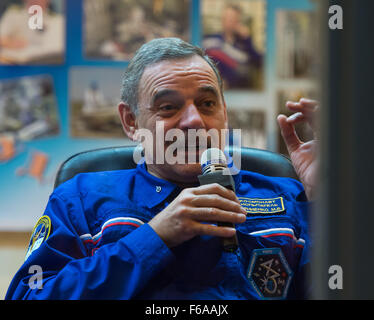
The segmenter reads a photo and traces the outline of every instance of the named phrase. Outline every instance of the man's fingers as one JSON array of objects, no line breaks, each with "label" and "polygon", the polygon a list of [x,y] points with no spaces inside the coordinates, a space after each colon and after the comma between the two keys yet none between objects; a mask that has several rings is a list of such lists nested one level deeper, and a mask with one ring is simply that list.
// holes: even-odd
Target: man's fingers
[{"label": "man's fingers", "polygon": [[308,102],[304,103],[298,102],[292,102],[288,101],[285,106],[291,111],[295,112],[299,112],[305,115],[306,119],[309,123],[313,122],[313,120],[315,116],[315,114],[319,107],[318,106],[315,102]]},{"label": "man's fingers", "polygon": [[303,98],[301,98],[299,102],[287,101],[286,103],[286,107],[294,111],[296,110],[299,111],[305,110],[303,111],[307,112],[314,112],[318,107],[318,102],[314,100]]},{"label": "man's fingers", "polygon": [[[317,113],[319,109],[318,102],[314,100],[303,98],[298,102],[295,102],[289,101],[286,103],[286,107],[290,110],[296,113],[298,115],[292,116],[294,115],[290,116],[288,122],[293,124],[305,121],[310,125],[314,132],[316,131],[315,121],[316,113]],[[299,113],[303,114],[303,118],[300,114]]]},{"label": "man's fingers", "polygon": [[302,143],[298,137],[294,127],[292,123],[288,123],[287,118],[287,117],[283,115],[279,115],[277,118],[278,123],[280,127],[281,133],[287,147],[289,154],[290,154],[298,148]]},{"label": "man's fingers", "polygon": [[203,235],[215,236],[220,237],[231,237],[235,235],[236,231],[234,228],[228,227],[216,226],[208,224],[196,223],[196,234]]},{"label": "man's fingers", "polygon": [[303,105],[304,107],[311,108],[311,109],[317,107],[319,103],[318,101],[312,99],[302,98],[299,101],[299,103]]},{"label": "man's fingers", "polygon": [[220,196],[236,202],[240,203],[237,197],[233,191],[220,185],[217,183],[213,183],[211,184],[203,185],[196,188],[194,188],[193,193],[196,195],[212,194],[216,194]]},{"label": "man's fingers", "polygon": [[206,207],[217,208],[228,211],[239,213],[246,214],[246,212],[244,208],[237,202],[232,200],[227,199],[215,194],[206,194],[208,195],[203,194],[203,195],[196,196],[191,202],[191,206],[192,205],[196,207]]},{"label": "man's fingers", "polygon": [[246,218],[246,214],[228,211],[217,208],[213,208],[207,207],[205,208],[190,208],[189,213],[190,218],[196,221],[215,222],[229,222],[234,224],[241,223],[245,222]]},{"label": "man's fingers", "polygon": [[300,112],[296,112],[298,113],[293,114],[287,118],[287,122],[290,124],[295,125],[297,123],[304,122],[306,120],[306,116],[302,113]]}]

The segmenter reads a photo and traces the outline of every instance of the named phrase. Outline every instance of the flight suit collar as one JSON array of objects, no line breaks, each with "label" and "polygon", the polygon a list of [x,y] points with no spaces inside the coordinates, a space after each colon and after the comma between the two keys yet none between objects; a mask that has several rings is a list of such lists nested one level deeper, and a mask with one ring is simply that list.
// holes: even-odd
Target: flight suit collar
[{"label": "flight suit collar", "polygon": [[[145,161],[137,165],[137,170],[138,174],[137,177],[140,189],[138,189],[141,193],[143,203],[150,209],[158,205],[167,199],[174,191],[179,193],[182,189],[177,185],[171,182],[157,177],[149,173],[146,167]],[[234,179],[236,191],[239,190],[240,185],[241,181],[241,176],[240,171],[238,174],[232,175],[233,179]]]},{"label": "flight suit collar", "polygon": [[137,171],[138,173],[137,177],[139,184],[138,192],[141,192],[142,198],[143,203],[150,209],[156,206],[167,199],[172,192],[180,188],[175,184],[166,180],[164,180],[153,175],[148,172],[146,166],[145,162],[142,163],[137,165]]}]

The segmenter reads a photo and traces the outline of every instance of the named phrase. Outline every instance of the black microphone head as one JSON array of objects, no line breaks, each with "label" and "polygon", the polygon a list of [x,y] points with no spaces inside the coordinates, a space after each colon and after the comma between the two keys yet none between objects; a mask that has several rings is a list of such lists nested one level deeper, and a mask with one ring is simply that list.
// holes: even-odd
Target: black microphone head
[{"label": "black microphone head", "polygon": [[225,155],[222,150],[221,150],[217,148],[210,148],[206,150],[202,153],[202,154],[200,162],[202,170],[203,175],[207,173],[217,171],[221,171],[227,168],[227,163]]}]

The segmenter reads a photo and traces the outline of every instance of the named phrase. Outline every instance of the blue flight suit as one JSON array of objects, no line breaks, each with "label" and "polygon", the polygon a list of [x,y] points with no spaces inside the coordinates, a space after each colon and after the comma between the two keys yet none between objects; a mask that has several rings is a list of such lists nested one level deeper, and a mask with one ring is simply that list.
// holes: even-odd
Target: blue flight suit
[{"label": "blue flight suit", "polygon": [[[209,236],[198,236],[170,250],[147,223],[170,203],[182,190],[174,184],[156,177],[148,173],[144,163],[138,165],[136,169],[80,174],[56,188],[51,195],[43,216],[34,228],[25,262],[13,278],[5,299],[228,299],[264,299],[305,298],[306,289],[304,275],[308,260],[308,250],[310,243],[308,232],[308,204],[301,184],[294,179],[269,177],[245,171],[233,176],[237,195],[242,205],[247,211],[247,222],[236,225],[239,248],[235,253],[223,251],[221,238]],[[41,273],[30,272],[32,266],[40,266]],[[36,278],[41,280],[39,287]]]}]

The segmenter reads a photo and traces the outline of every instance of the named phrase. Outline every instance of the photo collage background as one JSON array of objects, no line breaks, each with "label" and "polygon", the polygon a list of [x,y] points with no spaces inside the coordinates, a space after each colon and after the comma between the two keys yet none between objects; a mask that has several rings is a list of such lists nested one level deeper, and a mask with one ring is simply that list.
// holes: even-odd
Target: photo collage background
[{"label": "photo collage background", "polygon": [[[31,30],[27,24],[31,16],[27,9],[28,0],[2,0],[0,7],[0,175],[1,179],[0,210],[0,230],[28,230],[44,210],[49,195],[53,189],[54,178],[60,164],[73,154],[94,148],[133,144],[123,133],[117,112],[123,70],[135,52],[144,43],[157,37],[179,37],[203,48],[216,61],[223,78],[230,128],[242,130],[242,146],[266,149],[287,155],[276,121],[277,113],[288,113],[284,106],[287,100],[297,100],[301,97],[318,98],[316,78],[318,63],[314,53],[318,42],[315,24],[315,4],[309,0],[106,0],[35,0],[43,9],[43,30]],[[302,126],[296,130],[307,140],[310,136],[310,132]],[[16,202],[17,194],[22,194],[24,201]]]}]

